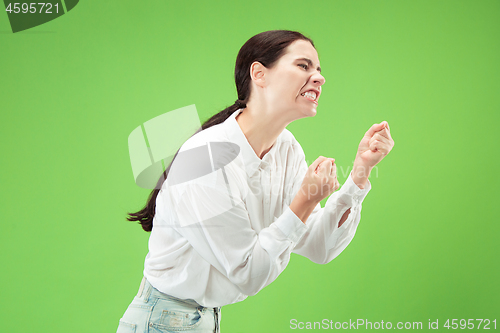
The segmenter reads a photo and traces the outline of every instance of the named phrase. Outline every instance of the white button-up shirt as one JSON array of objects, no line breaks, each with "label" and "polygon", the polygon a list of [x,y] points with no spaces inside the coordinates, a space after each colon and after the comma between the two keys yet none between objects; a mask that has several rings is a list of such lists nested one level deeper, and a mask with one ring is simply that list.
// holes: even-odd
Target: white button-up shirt
[{"label": "white button-up shirt", "polygon": [[[304,256],[317,263],[328,263],[341,253],[353,238],[360,220],[361,204],[371,187],[369,181],[363,190],[355,184],[350,176],[340,189],[331,195],[322,209],[319,203],[304,224],[290,209],[289,205],[298,191],[308,168],[303,150],[292,134],[286,128],[279,136],[270,150],[261,160],[252,149],[235,118],[243,109],[234,112],[226,121],[199,132],[184,143],[173,163],[156,201],[156,210],[149,242],[149,252],[146,257],[144,275],[155,288],[164,293],[183,299],[192,299],[205,307],[216,307],[241,301],[250,295],[254,295],[277,278],[289,262],[291,252]],[[339,220],[350,207],[349,216],[342,226],[338,227]]]}]

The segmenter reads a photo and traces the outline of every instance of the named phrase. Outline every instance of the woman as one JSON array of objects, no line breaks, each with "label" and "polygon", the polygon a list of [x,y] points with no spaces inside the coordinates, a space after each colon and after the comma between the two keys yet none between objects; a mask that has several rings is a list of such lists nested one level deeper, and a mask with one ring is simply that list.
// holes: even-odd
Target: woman
[{"label": "woman", "polygon": [[[185,142],[167,170],[168,176],[158,189],[153,191],[145,208],[129,217],[130,221],[139,221],[145,230],[151,232],[143,279],[138,293],[120,321],[118,332],[165,332],[175,330],[203,332],[219,332],[220,306],[242,301],[249,295],[254,295],[274,280],[286,268],[292,252],[305,256],[317,263],[327,263],[337,256],[351,241],[360,220],[361,203],[370,189],[368,178],[371,169],[387,155],[394,145],[387,122],[373,125],[366,133],[359,146],[351,174],[341,189],[330,196],[324,208],[318,203],[339,188],[334,159],[321,156],[308,167],[301,146],[285,127],[294,120],[315,115],[324,79],[320,72],[319,59],[312,41],[298,32],[278,30],[261,33],[249,39],[239,51],[236,62],[235,75],[238,99],[234,104],[211,118],[202,126],[202,130]],[[205,154],[211,163],[209,172],[203,171],[202,161]]]}]

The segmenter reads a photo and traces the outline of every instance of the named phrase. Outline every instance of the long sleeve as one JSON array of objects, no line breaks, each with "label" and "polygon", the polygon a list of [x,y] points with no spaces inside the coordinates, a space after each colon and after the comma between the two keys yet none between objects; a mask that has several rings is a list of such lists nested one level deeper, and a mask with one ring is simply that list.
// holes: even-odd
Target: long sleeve
[{"label": "long sleeve", "polygon": [[243,199],[246,190],[245,185],[239,178],[237,171],[228,166],[224,170],[225,174],[220,170],[209,175],[183,184],[163,187],[160,193],[163,201],[162,207],[168,207],[171,227],[186,239],[200,256],[226,277],[245,295],[253,295],[273,281],[284,269],[289,261],[291,251],[306,232],[307,228],[288,207],[282,215],[267,227],[262,229],[257,233],[252,227],[248,212]]},{"label": "long sleeve", "polygon": [[[364,189],[360,189],[353,181],[350,175],[342,187],[331,195],[322,209],[319,203],[313,211],[306,222],[307,230],[304,236],[294,249],[293,252],[308,258],[313,262],[323,264],[330,262],[344,250],[353,238],[360,221],[362,204],[363,200],[372,187],[369,181]],[[294,189],[291,198],[293,198],[298,191],[308,167],[303,158],[294,183]],[[339,229],[338,225],[339,221],[343,215],[350,207],[351,209],[347,219]]]}]

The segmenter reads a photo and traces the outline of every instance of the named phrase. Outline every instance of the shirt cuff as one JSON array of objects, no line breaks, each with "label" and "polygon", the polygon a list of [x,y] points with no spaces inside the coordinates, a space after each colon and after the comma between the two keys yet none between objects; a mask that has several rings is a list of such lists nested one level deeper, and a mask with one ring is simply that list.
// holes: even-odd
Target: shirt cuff
[{"label": "shirt cuff", "polygon": [[349,176],[338,192],[338,196],[342,198],[351,197],[355,205],[356,205],[362,202],[370,190],[372,185],[368,179],[364,189],[360,189],[354,182],[350,173]]},{"label": "shirt cuff", "polygon": [[279,228],[282,233],[294,244],[297,244],[306,232],[307,231],[307,227],[293,212],[288,206],[281,216],[274,222],[275,226]]}]

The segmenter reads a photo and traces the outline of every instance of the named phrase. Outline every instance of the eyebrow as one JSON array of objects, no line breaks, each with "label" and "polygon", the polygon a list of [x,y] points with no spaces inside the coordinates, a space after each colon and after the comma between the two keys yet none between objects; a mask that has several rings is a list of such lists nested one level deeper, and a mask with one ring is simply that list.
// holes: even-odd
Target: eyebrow
[{"label": "eyebrow", "polygon": [[[310,67],[314,67],[313,66],[312,60],[311,60],[308,58],[300,58],[296,60],[298,61],[303,60],[301,61],[306,61]],[[319,66],[318,65],[317,69],[320,73],[321,71],[321,67]]]}]

